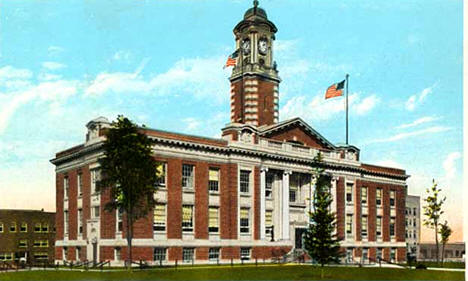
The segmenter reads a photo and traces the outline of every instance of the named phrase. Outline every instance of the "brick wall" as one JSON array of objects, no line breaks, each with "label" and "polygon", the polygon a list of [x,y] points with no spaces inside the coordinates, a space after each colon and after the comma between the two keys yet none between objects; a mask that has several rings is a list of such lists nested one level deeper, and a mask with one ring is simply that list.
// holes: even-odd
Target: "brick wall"
[{"label": "brick wall", "polygon": [[254,200],[253,211],[254,209],[253,216],[253,233],[255,241],[260,239],[260,215],[261,217],[260,208],[260,195],[261,197],[260,190],[260,168],[255,166],[254,171]]},{"label": "brick wall", "polygon": [[337,215],[336,213],[337,221],[336,219],[337,227],[337,235],[339,239],[344,239],[345,237],[345,178],[340,176],[337,182],[337,196],[336,200],[337,204]]},{"label": "brick wall", "polygon": [[168,174],[167,177],[167,183],[168,189],[167,193],[168,199],[167,208],[168,212],[167,221],[167,235],[168,239],[182,239],[182,231],[181,227],[182,221],[182,184],[181,180],[182,168],[182,161],[179,159],[169,159],[167,165]]},{"label": "brick wall", "polygon": [[208,239],[208,172],[208,164],[205,162],[197,162],[195,166],[195,230],[195,239]]},{"label": "brick wall", "polygon": [[83,239],[87,239],[87,228],[86,221],[91,218],[90,207],[91,198],[90,200],[91,181],[91,177],[89,167],[88,165],[81,167],[82,178],[83,182],[83,194],[82,199],[83,221]]},{"label": "brick wall", "polygon": [[116,210],[110,211],[105,210],[105,206],[110,200],[110,191],[111,190],[107,189],[102,192],[101,193],[101,199],[100,226],[100,234],[102,239],[110,239],[115,238],[116,226]]},{"label": "brick wall", "polygon": [[[69,224],[69,232],[68,236],[70,240],[76,240],[77,238],[77,202],[77,171],[75,170],[69,170],[68,173],[69,184],[68,201]],[[71,252],[69,249],[69,253]],[[75,257],[74,255],[73,258]]]},{"label": "brick wall", "polygon": [[64,212],[63,195],[64,197],[63,190],[63,184],[64,174],[56,174],[56,240],[63,240],[64,236]]},{"label": "brick wall", "polygon": [[[237,164],[228,164],[227,170],[226,172],[223,168],[222,173],[222,179],[226,179],[227,182],[222,181],[220,196],[220,224],[220,235],[221,239],[237,239],[237,212],[238,214],[237,207],[238,204],[237,199],[237,180],[238,176],[237,169]],[[227,175],[228,176],[223,176],[223,171],[225,175],[227,171]]]}]

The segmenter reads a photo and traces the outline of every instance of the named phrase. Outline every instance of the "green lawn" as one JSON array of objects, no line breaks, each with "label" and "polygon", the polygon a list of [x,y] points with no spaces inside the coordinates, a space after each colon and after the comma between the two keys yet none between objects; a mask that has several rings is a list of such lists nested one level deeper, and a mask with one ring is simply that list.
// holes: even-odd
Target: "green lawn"
[{"label": "green lawn", "polygon": [[433,262],[429,262],[425,261],[427,262],[418,262],[418,264],[423,264],[427,266],[428,267],[435,267],[452,268],[465,268],[465,263],[463,262],[444,262],[442,267],[441,263]]},{"label": "green lawn", "polygon": [[[180,268],[176,270],[174,268],[166,269],[155,269],[143,271],[136,270],[132,273],[124,272],[74,272],[58,270],[59,271],[42,271],[22,272],[0,273],[0,280],[59,280],[63,281],[70,280],[320,280],[320,268],[315,266],[299,265],[275,265],[271,266],[260,266],[217,267]],[[325,267],[325,280],[449,280],[453,281],[458,280],[464,280],[464,272],[448,272],[425,270],[419,270],[380,268],[333,267]]]}]

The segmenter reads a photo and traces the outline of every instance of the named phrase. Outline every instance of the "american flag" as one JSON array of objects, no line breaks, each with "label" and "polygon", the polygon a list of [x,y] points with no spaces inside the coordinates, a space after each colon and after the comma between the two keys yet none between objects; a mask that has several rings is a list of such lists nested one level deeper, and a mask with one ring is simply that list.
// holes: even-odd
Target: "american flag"
[{"label": "american flag", "polygon": [[345,83],[345,80],[342,81],[334,84],[329,87],[328,88],[325,94],[325,99],[331,98],[344,95],[343,94],[343,91]]},{"label": "american flag", "polygon": [[238,50],[237,50],[231,54],[228,58],[224,67],[222,68],[224,68],[232,66],[236,66],[236,61],[237,63],[236,59],[238,55]]}]

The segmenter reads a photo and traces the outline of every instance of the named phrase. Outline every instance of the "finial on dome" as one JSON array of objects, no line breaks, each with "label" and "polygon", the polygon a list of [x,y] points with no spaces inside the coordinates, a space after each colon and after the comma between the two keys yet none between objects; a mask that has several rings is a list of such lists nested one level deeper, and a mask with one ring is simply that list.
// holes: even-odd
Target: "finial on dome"
[{"label": "finial on dome", "polygon": [[258,0],[254,0],[253,3],[255,9],[259,4],[259,1]]}]

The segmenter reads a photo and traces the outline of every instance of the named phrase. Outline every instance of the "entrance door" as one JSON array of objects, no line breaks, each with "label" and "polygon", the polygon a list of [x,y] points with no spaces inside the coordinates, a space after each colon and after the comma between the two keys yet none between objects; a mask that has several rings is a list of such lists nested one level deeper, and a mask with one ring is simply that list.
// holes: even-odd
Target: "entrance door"
[{"label": "entrance door", "polygon": [[306,228],[295,228],[295,248],[298,249],[302,249],[303,247],[303,238],[305,234],[306,230]]}]

